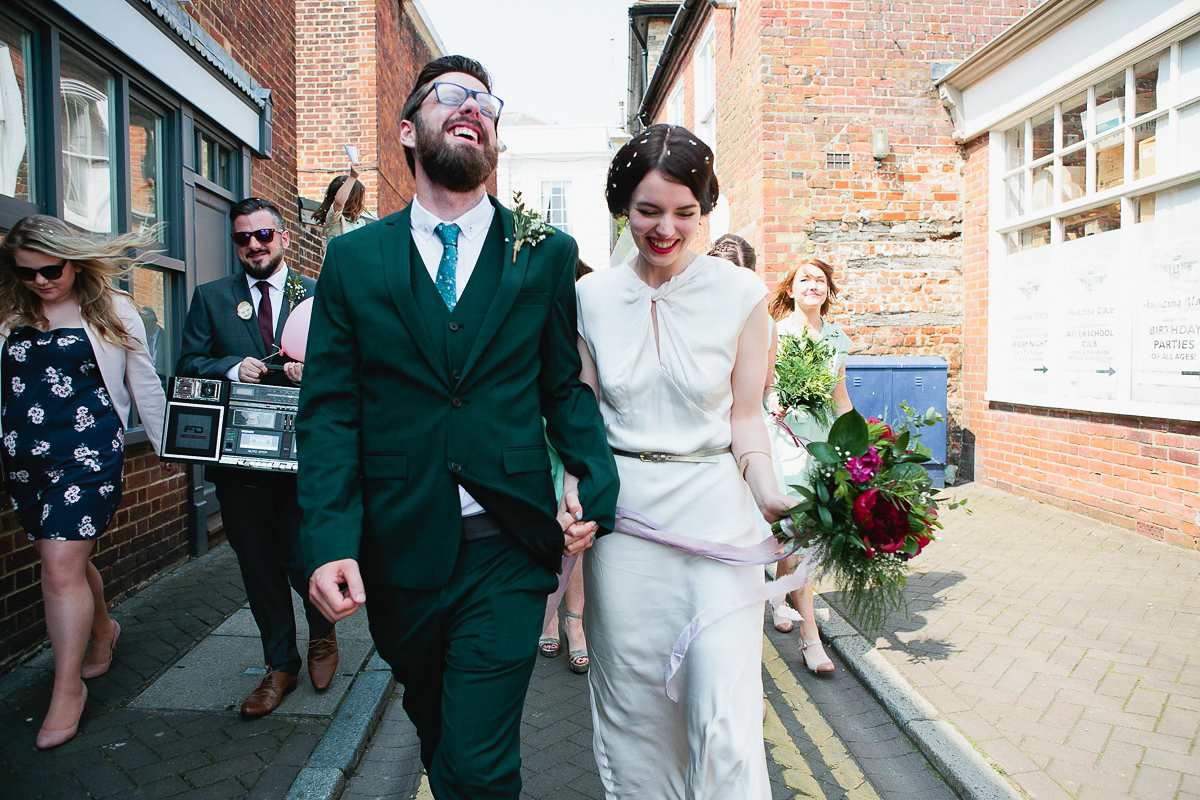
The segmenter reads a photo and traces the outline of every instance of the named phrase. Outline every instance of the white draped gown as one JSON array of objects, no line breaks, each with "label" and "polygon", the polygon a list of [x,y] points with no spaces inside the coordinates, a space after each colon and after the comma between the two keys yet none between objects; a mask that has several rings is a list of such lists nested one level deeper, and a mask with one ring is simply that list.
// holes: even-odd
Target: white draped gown
[{"label": "white draped gown", "polygon": [[[602,537],[585,555],[586,628],[591,658],[590,680],[595,754],[607,797],[616,800],[770,800],[770,791],[763,740],[762,659],[762,610],[757,604],[722,618],[694,639],[681,671],[678,704],[666,697],[663,672],[675,640],[697,614],[720,600],[754,590],[764,582],[761,567],[733,567],[616,532]],[[579,331],[598,369],[601,409],[612,448],[684,454],[731,444],[732,371],[739,337],[750,312],[767,292],[757,275],[720,259],[699,255],[679,276],[653,290],[626,264],[586,276],[578,285]],[[681,535],[747,547],[761,540],[759,512],[731,454],[723,454],[713,463],[649,463],[617,456],[621,485],[618,503]],[[657,309],[658,340],[656,344],[651,308]]]}]

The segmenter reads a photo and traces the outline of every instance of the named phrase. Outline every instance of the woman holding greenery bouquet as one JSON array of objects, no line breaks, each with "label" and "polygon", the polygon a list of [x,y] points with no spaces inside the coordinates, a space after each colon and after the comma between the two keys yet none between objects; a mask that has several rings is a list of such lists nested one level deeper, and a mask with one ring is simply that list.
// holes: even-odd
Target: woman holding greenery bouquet
[{"label": "woman holding greenery bouquet", "polygon": [[[775,361],[775,380],[766,401],[775,423],[768,428],[772,441],[773,458],[780,484],[785,490],[792,485],[811,486],[809,454],[804,445],[813,441],[825,441],[835,418],[853,409],[845,385],[845,360],[852,343],[841,327],[823,320],[838,292],[831,265],[815,258],[804,261],[783,278],[770,301],[767,309],[777,324],[778,338]],[[779,632],[790,632],[797,617],[801,634],[801,651],[807,668],[818,674],[834,672],[835,666],[824,651],[814,616],[813,589],[810,583],[790,595],[795,612],[782,602],[772,608],[774,625]],[[794,572],[801,557],[792,554],[778,564],[777,580]]]}]

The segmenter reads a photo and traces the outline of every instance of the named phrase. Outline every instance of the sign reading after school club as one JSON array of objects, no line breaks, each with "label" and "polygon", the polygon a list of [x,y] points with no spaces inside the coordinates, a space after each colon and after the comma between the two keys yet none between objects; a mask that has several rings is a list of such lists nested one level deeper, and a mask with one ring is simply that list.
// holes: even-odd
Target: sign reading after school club
[{"label": "sign reading after school club", "polygon": [[988,399],[1040,406],[1192,420],[1200,419],[1200,225],[1178,225],[1179,219],[1167,217],[1004,256],[1001,273],[992,279]]}]

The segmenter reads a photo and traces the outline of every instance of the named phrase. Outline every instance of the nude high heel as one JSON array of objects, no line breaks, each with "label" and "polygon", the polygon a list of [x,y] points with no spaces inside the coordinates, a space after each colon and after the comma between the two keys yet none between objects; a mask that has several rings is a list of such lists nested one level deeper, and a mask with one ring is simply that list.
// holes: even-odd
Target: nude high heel
[{"label": "nude high heel", "polygon": [[42,727],[36,737],[36,745],[38,749],[44,750],[56,747],[65,743],[74,737],[77,733],[80,719],[87,701],[88,693],[86,685],[84,685],[79,710],[75,724],[66,729],[56,730],[48,730]]}]

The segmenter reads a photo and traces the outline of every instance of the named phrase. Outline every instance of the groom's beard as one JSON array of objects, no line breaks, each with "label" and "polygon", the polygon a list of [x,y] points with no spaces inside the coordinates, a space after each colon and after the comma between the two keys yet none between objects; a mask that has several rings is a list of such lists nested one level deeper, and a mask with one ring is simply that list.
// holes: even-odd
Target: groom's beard
[{"label": "groom's beard", "polygon": [[467,192],[484,184],[497,167],[499,149],[493,144],[476,147],[468,145],[457,147],[446,141],[441,130],[435,130],[425,124],[420,114],[415,117],[415,125],[417,142],[416,155],[425,173],[433,183],[455,192]]}]

